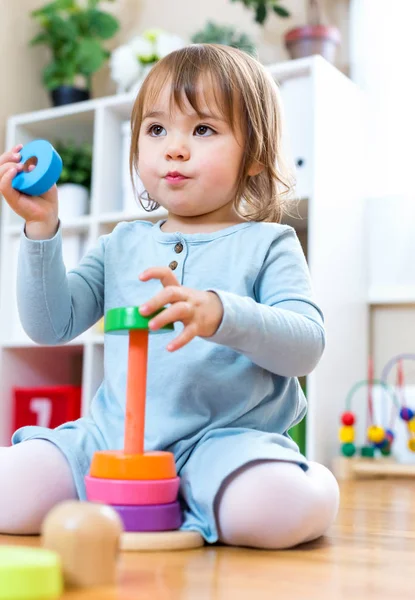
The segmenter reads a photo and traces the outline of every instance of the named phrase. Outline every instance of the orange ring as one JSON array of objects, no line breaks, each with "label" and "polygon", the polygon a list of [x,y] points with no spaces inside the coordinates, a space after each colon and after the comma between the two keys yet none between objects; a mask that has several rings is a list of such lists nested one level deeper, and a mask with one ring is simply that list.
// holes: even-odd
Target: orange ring
[{"label": "orange ring", "polygon": [[173,453],[161,451],[148,452],[143,454],[126,454],[121,450],[117,451],[99,451],[94,453],[91,464],[90,472],[90,476],[99,478],[119,480],[151,480],[170,479],[176,477],[176,467]]}]

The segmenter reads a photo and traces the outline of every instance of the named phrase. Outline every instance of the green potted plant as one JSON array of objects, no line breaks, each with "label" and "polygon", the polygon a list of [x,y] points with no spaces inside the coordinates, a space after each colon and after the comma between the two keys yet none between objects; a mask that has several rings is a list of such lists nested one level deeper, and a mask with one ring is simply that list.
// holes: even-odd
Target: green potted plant
[{"label": "green potted plant", "polygon": [[51,53],[51,60],[43,70],[43,83],[50,94],[54,106],[88,99],[90,95],[92,75],[100,69],[111,54],[103,45],[103,40],[107,40],[114,36],[119,27],[119,22],[115,17],[97,8],[102,0],[85,0],[82,4],[76,0],[56,0],[31,12],[31,16],[36,20],[42,30],[30,40],[30,46],[41,44],[48,46]]},{"label": "green potted plant", "polygon": [[57,183],[59,198],[59,213],[60,217],[63,221],[73,219],[85,214],[89,211],[89,200],[91,185],[92,163],[92,146],[89,142],[77,143],[72,140],[64,141],[60,140],[55,143],[55,149],[62,158],[63,166],[61,174]]},{"label": "green potted plant", "polygon": [[[324,58],[330,62],[334,62],[336,50],[340,42],[340,31],[334,26],[327,24],[323,14],[322,4],[321,0],[306,0],[307,14],[307,21],[306,25],[293,28],[287,31],[284,35],[284,40],[286,48],[291,58],[299,58],[316,54],[321,54]],[[233,2],[240,2],[248,8],[254,11],[254,17],[256,22],[261,25],[264,25],[271,11],[280,17],[286,18],[291,16],[288,10],[281,6],[280,0],[230,0]]]},{"label": "green potted plant", "polygon": [[327,24],[324,14],[321,0],[307,0],[307,24],[302,26],[296,27],[286,32],[284,36],[285,45],[289,54],[292,59],[318,54],[322,55],[325,59],[332,63],[335,61],[336,52],[341,40],[340,32],[335,26]]},{"label": "green potted plant", "polygon": [[280,0],[230,0],[233,2],[240,2],[249,9],[253,10],[255,15],[255,20],[258,24],[263,25],[267,19],[271,10],[277,15],[283,18],[286,18],[290,16],[290,14],[287,9],[281,6]]},{"label": "green potted plant", "polygon": [[237,48],[246,52],[254,56],[256,53],[256,49],[255,45],[248,35],[244,33],[238,33],[234,27],[226,25],[219,25],[211,21],[208,21],[203,29],[197,32],[192,36],[191,41],[194,43],[212,43],[221,44]]}]

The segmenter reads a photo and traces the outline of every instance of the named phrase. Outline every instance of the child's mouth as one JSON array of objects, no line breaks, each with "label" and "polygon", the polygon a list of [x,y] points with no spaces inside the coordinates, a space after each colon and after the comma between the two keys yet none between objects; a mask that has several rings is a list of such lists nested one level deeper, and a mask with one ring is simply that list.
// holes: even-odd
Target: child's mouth
[{"label": "child's mouth", "polygon": [[189,179],[189,178],[179,172],[175,171],[173,172],[169,172],[165,177],[166,180],[170,183],[179,183]]}]

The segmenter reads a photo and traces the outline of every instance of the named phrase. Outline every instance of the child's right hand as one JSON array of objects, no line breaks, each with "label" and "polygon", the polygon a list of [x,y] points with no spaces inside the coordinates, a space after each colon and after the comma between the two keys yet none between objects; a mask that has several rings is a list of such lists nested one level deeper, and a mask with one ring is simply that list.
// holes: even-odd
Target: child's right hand
[{"label": "child's right hand", "polygon": [[[56,184],[42,196],[30,196],[22,193],[12,187],[12,181],[15,175],[24,170],[24,165],[20,162],[20,156],[19,152],[23,146],[19,144],[10,151],[0,155],[0,191],[11,208],[15,212],[26,221],[26,234],[33,239],[45,239],[53,236],[56,232],[58,224],[58,197]],[[30,165],[27,170],[30,171],[34,169],[35,165]]]}]

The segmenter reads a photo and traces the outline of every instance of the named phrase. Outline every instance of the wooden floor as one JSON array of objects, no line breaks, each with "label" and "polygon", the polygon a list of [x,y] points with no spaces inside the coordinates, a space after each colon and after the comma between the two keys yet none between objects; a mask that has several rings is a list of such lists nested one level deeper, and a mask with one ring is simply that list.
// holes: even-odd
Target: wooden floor
[{"label": "wooden floor", "polygon": [[[407,480],[350,481],[342,485],[342,501],[339,519],[326,538],[289,551],[274,552],[220,547],[207,547],[187,552],[122,554],[119,563],[119,577],[116,587],[80,591],[69,591],[64,594],[63,599],[106,600],[265,600],[388,600],[414,598],[415,548],[415,481]],[[0,544],[18,544],[39,545],[39,537],[28,538],[0,536]]]}]

